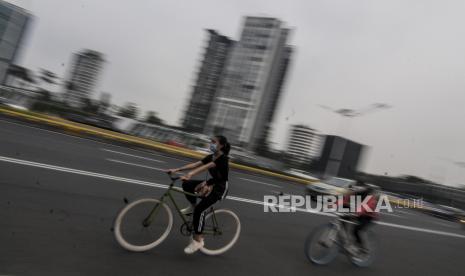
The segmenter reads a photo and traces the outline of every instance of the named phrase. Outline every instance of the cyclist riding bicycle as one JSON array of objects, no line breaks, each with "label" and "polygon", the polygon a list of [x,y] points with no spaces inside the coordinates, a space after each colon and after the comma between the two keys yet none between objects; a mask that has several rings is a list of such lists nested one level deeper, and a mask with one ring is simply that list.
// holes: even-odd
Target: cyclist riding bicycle
[{"label": "cyclist riding bicycle", "polygon": [[[355,220],[356,224],[353,228],[352,234],[354,238],[355,244],[358,248],[358,253],[363,254],[367,253],[367,248],[362,239],[360,234],[368,228],[372,224],[373,220],[378,219],[378,212],[375,211],[378,200],[378,196],[377,191],[373,186],[367,184],[362,181],[357,181],[356,185],[350,188],[349,192],[344,195],[343,206],[349,207],[351,203],[350,200],[355,199],[358,195],[360,200],[356,206],[355,213],[352,218]],[[366,202],[366,205],[359,203]]]},{"label": "cyclist riding bicycle", "polygon": [[[228,187],[229,160],[228,156],[230,149],[230,145],[225,136],[219,135],[211,138],[210,149],[212,153],[201,160],[184,166],[180,168],[166,170],[170,173],[173,173],[185,170],[192,170],[180,178],[183,180],[183,190],[190,193],[195,193],[202,198],[197,205],[197,197],[186,195],[187,200],[192,204],[181,211],[186,214],[193,210],[193,224],[194,234],[190,243],[183,251],[187,254],[192,254],[204,246],[203,236],[202,234],[204,223],[206,210],[219,200],[223,199],[227,193]],[[208,170],[211,177],[207,180],[191,180],[192,177],[205,171]]]}]

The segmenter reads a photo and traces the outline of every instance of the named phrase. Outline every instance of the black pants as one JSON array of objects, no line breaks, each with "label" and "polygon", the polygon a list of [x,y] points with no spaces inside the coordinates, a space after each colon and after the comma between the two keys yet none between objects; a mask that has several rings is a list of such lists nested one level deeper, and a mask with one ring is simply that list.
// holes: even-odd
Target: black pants
[{"label": "black pants", "polygon": [[[197,197],[186,195],[188,201],[195,206],[193,214],[193,226],[195,234],[201,234],[203,230],[205,218],[205,211],[211,206],[215,203],[222,198],[225,192],[225,185],[222,185],[222,183],[215,183],[211,192],[207,197],[202,198],[200,202],[196,205],[197,201]],[[190,193],[194,193],[196,187],[204,181],[202,180],[189,180],[182,183],[183,190]]]},{"label": "black pants", "polygon": [[353,234],[356,242],[359,247],[364,248],[365,245],[364,245],[362,240],[360,236],[360,232],[364,231],[367,227],[372,222],[373,218],[370,216],[362,215],[357,218],[358,224],[354,226],[353,230]]}]

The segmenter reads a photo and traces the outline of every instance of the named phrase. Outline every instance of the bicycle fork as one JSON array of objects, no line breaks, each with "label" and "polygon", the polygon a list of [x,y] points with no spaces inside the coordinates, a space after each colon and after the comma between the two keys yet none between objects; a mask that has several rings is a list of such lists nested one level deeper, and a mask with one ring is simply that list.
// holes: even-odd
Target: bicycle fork
[{"label": "bicycle fork", "polygon": [[340,230],[340,224],[334,223],[333,223],[331,228],[326,234],[320,242],[323,246],[328,247],[328,248],[332,246],[335,241],[336,243],[337,236]]},{"label": "bicycle fork", "polygon": [[157,202],[154,207],[150,212],[146,218],[142,221],[142,225],[145,227],[147,227],[152,223],[153,219],[158,211],[161,204],[163,204],[165,195],[163,195],[160,199],[160,203]]}]

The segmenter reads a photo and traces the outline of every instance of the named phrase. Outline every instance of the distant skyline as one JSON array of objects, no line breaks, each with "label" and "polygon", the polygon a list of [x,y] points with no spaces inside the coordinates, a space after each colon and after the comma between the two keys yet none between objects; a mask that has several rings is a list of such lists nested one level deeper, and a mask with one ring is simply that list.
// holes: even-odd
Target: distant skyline
[{"label": "distant skyline", "polygon": [[[463,127],[465,95],[465,19],[461,13],[465,8],[465,2],[457,0],[436,1],[432,0],[352,1],[337,0],[295,1],[253,0],[247,1],[154,1],[144,0],[135,2],[100,0],[71,1],[49,0],[16,0],[11,2],[27,9],[34,15],[21,64],[31,69],[45,68],[63,77],[74,53],[86,48],[104,53],[108,60],[97,90],[111,93],[113,102],[121,104],[127,101],[135,102],[144,110],[155,110],[169,123],[178,124],[187,98],[194,83],[199,59],[205,45],[205,29],[214,29],[237,40],[243,16],[252,15],[277,17],[295,30],[289,42],[296,50],[284,89],[284,97],[276,117],[272,139],[282,149],[291,124],[302,123],[328,134],[343,134],[352,139],[371,146],[362,170],[373,173],[393,175],[410,174],[453,185],[465,184],[465,169],[453,163],[465,161],[465,131]],[[393,108],[353,119],[349,127],[334,114],[318,107],[319,104],[340,108],[361,108],[377,102],[391,104]]]}]

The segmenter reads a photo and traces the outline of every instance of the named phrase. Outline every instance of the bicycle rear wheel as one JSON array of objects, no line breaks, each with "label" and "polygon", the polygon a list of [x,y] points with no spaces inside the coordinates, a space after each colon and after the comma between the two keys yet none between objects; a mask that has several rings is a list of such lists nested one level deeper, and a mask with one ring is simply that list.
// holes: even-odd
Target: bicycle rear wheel
[{"label": "bicycle rear wheel", "polygon": [[218,209],[220,210],[215,210],[207,215],[205,219],[204,231],[204,247],[200,249],[203,254],[210,255],[219,255],[229,250],[237,241],[239,237],[241,229],[241,224],[237,215],[232,211],[224,209]]},{"label": "bicycle rear wheel", "polygon": [[304,252],[307,258],[313,263],[320,265],[325,265],[331,262],[338,255],[339,247],[335,240],[333,240],[337,235],[334,225],[330,224],[328,225],[324,225],[317,228],[308,236],[305,242],[304,248]]},{"label": "bicycle rear wheel", "polygon": [[173,222],[173,216],[171,211],[167,205],[155,199],[139,199],[127,205],[120,211],[115,220],[114,229],[114,234],[117,241],[122,247],[130,251],[139,252],[150,250],[158,245],[164,240],[165,240],[172,228]]}]

